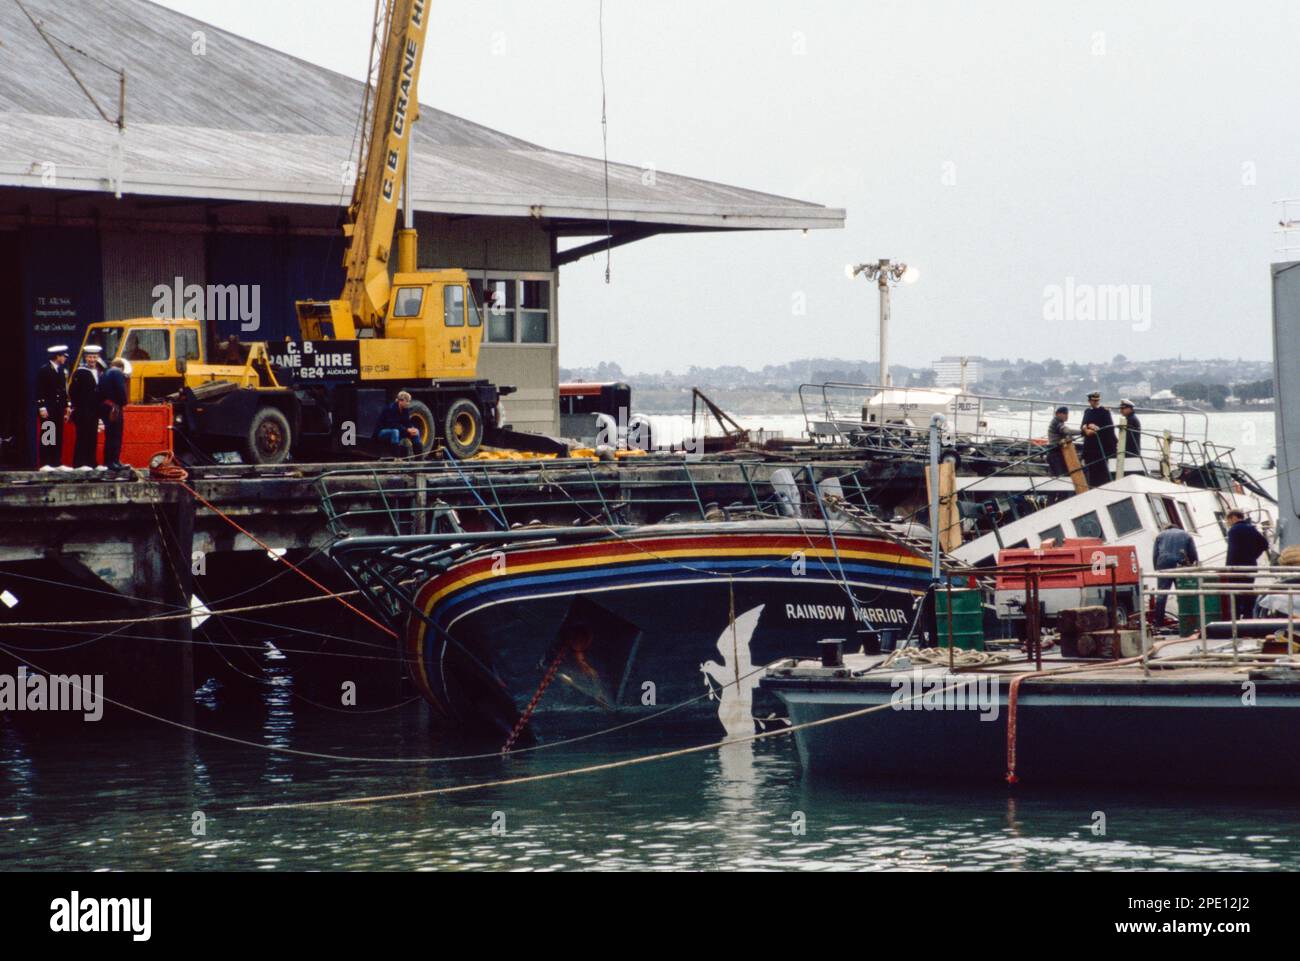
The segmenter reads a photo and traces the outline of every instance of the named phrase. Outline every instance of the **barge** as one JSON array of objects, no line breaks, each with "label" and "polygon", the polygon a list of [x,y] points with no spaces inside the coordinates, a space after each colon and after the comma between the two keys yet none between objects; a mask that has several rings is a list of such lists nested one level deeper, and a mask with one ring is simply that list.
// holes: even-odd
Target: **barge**
[{"label": "barge", "polygon": [[1241,645],[1179,640],[1158,645],[1150,657],[1114,661],[1067,659],[1058,654],[1043,656],[1041,672],[1028,654],[1013,652],[950,668],[946,650],[880,659],[849,655],[836,665],[790,660],[769,670],[759,686],[786,705],[803,768],[811,775],[865,782],[1020,783],[1167,784],[1222,788],[1300,788],[1300,746],[1291,727],[1300,717],[1300,662],[1286,655],[1268,656]]}]

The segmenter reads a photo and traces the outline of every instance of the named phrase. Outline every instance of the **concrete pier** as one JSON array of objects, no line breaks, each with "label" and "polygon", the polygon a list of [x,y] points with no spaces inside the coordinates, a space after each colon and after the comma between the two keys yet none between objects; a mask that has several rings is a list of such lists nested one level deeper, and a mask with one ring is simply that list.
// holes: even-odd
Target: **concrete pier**
[{"label": "concrete pier", "polygon": [[[193,469],[185,485],[138,473],[134,479],[114,480],[95,474],[19,472],[0,474],[0,588],[18,599],[13,607],[0,606],[0,656],[12,669],[21,659],[49,673],[104,673],[106,697],[184,723],[193,716],[195,688],[215,678],[231,701],[262,696],[268,638],[284,649],[295,689],[310,703],[334,706],[348,683],[358,689],[359,706],[390,703],[408,695],[397,641],[333,599],[208,620],[195,631],[185,613],[197,602],[218,610],[321,597],[322,591],[288,567],[291,561],[334,592],[353,588],[323,551],[340,537],[428,532],[438,511],[454,510],[467,530],[535,523],[555,525],[598,522],[612,511],[625,523],[698,519],[706,506],[752,505],[772,496],[774,471],[804,469],[784,458],[708,459],[687,465],[673,458],[631,458],[624,461],[479,461],[463,464],[292,465],[270,469],[231,465]],[[863,464],[822,457],[817,470],[852,472]],[[148,619],[136,624],[66,624],[96,619]],[[31,622],[66,626],[46,628],[5,627]]]}]

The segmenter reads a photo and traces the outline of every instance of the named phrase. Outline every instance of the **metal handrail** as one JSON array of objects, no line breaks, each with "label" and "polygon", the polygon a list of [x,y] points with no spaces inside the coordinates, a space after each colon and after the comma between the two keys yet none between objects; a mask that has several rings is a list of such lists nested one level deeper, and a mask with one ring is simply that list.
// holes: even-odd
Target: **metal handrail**
[{"label": "metal handrail", "polygon": [[[1295,636],[1297,601],[1300,596],[1300,566],[1272,565],[1199,565],[1191,567],[1139,572],[1139,610],[1145,613],[1146,582],[1156,581],[1156,593],[1172,597],[1193,597],[1197,599],[1199,632],[1202,655],[1209,655],[1205,598],[1212,597],[1259,596],[1263,594],[1279,594],[1288,597],[1287,631],[1289,655],[1300,653]],[[1240,660],[1240,642],[1236,604],[1228,603],[1233,661]],[[1144,657],[1149,651],[1145,615],[1139,618]],[[1176,582],[1181,580],[1195,580],[1199,585],[1194,588],[1180,588]],[[1174,580],[1173,588],[1161,590],[1157,582],[1163,579]]]},{"label": "metal handrail", "polygon": [[[710,488],[723,488],[727,502],[717,506],[737,514],[779,517],[775,493],[753,475],[753,465],[742,461],[691,463],[675,458],[637,458],[635,463],[598,462],[587,459],[505,462],[461,462],[453,467],[405,464],[383,469],[343,470],[324,473],[314,482],[320,505],[332,533],[338,537],[351,536],[351,525],[382,518],[393,536],[425,532],[428,517],[436,518],[452,510],[493,518],[493,528],[512,527],[535,520],[529,513],[559,505],[577,509],[581,522],[615,526],[625,522],[624,511],[630,504],[667,516],[679,513],[705,518],[715,498]],[[862,481],[870,477],[869,468],[859,462],[827,462],[809,466],[816,482],[835,476],[845,486],[846,494],[867,509],[872,508]],[[773,470],[785,465],[772,462]]]},{"label": "metal handrail", "polygon": [[[903,424],[864,425],[860,412],[873,397],[880,396],[883,409],[885,395],[902,395],[905,404],[910,396],[944,391],[948,388],[906,387],[838,382],[826,382],[821,384],[801,384],[798,390],[808,435],[815,435],[813,423],[820,419],[833,425],[841,437],[848,437],[841,427],[849,425],[851,434],[887,428],[887,436],[906,435],[910,432],[928,435],[928,425],[911,427]],[[1025,435],[972,435],[982,441],[1029,441],[1046,432],[1046,424],[1041,424],[1035,429],[1036,412],[1046,407],[1048,421],[1060,401],[1046,398],[1016,397],[962,391],[951,395],[953,405],[963,398],[973,400],[980,405],[975,416],[983,418],[1000,412],[987,410],[986,403],[1027,406],[1028,423]],[[1136,413],[1175,417],[1180,420],[1180,436],[1208,441],[1209,415],[1205,411],[1150,407],[1135,408]],[[855,403],[853,415],[843,415],[830,398],[830,391],[854,391],[870,394],[864,401]],[[820,392],[820,405],[825,418],[815,418],[809,415],[809,400],[804,391]],[[1202,425],[1199,435],[1188,430],[1188,417],[1200,418]]]}]

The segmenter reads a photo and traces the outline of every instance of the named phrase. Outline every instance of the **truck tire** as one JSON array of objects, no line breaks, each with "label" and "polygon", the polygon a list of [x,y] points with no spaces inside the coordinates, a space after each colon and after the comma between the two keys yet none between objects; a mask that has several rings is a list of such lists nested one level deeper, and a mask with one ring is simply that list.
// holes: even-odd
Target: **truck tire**
[{"label": "truck tire", "polygon": [[476,454],[482,443],[484,430],[482,413],[474,402],[466,398],[461,398],[451,402],[444,419],[444,443],[450,453],[457,459],[466,459]]},{"label": "truck tire", "polygon": [[435,417],[427,405],[415,399],[409,406],[407,413],[420,431],[420,436],[413,444],[415,454],[422,455],[426,454],[433,448],[437,434],[437,427]]},{"label": "truck tire", "polygon": [[244,445],[241,449],[241,455],[245,463],[264,465],[276,465],[284,463],[289,457],[292,441],[290,424],[284,414],[274,407],[260,407],[255,413],[249,426]]}]

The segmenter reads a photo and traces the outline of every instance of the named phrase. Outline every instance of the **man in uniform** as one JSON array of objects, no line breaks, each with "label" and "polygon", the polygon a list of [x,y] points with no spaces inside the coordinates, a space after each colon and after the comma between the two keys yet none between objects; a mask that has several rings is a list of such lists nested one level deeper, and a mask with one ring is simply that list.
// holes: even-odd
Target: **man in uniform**
[{"label": "man in uniform", "polygon": [[75,443],[73,467],[79,469],[92,469],[96,467],[97,441],[100,419],[99,400],[100,362],[101,346],[91,344],[84,347],[82,364],[73,374],[69,388],[69,398],[72,406],[71,419],[75,427]]},{"label": "man in uniform", "polygon": [[[1129,459],[1141,464],[1141,423],[1135,412],[1134,406],[1131,400],[1123,399],[1119,405],[1119,410],[1126,426],[1125,435],[1125,449],[1126,461],[1125,472],[1129,470],[1128,463]],[[1145,472],[1145,464],[1142,468]]]},{"label": "man in uniform", "polygon": [[107,469],[113,471],[126,469],[120,461],[124,427],[124,409],[128,400],[128,390],[126,364],[121,358],[116,358],[100,379],[99,391],[101,416],[105,426],[105,442],[104,459]]},{"label": "man in uniform", "polygon": [[65,367],[68,355],[68,348],[65,344],[48,348],[49,360],[39,368],[34,378],[35,394],[35,404],[38,416],[38,464],[42,470],[52,470],[62,465],[62,458],[65,422],[68,410],[68,397]]},{"label": "man in uniform", "polygon": [[1089,409],[1084,411],[1081,421],[1085,436],[1084,443],[1084,468],[1090,487],[1099,487],[1111,481],[1108,459],[1114,456],[1117,446],[1112,415],[1109,410],[1101,406],[1101,394],[1095,391],[1088,396]]}]

